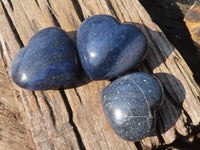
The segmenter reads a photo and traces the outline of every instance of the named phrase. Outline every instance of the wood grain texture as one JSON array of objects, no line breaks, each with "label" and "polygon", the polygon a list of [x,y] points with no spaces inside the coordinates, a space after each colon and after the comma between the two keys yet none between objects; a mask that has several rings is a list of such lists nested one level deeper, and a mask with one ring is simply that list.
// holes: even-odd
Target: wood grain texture
[{"label": "wood grain texture", "polygon": [[200,105],[199,98],[200,90],[193,78],[192,73],[178,51],[171,45],[157,25],[153,23],[148,14],[137,0],[121,0],[117,1],[113,0],[70,0],[66,1],[60,0],[11,0],[2,0],[0,7],[0,36],[2,60],[7,70],[6,74],[9,75],[9,71],[12,59],[17,52],[22,46],[27,45],[28,41],[33,34],[43,28],[51,26],[57,26],[67,31],[70,37],[75,41],[78,28],[83,20],[95,14],[106,14],[111,15],[117,18],[122,22],[127,22],[136,25],[145,35],[148,41],[149,53],[144,63],[140,65],[138,70],[143,71],[152,72],[160,79],[164,86],[165,94],[165,100],[163,105],[157,114],[157,127],[154,133],[143,140],[139,142],[128,142],[121,139],[112,131],[106,119],[101,106],[100,94],[103,88],[111,82],[109,81],[96,81],[90,82],[85,78],[82,79],[82,86],[78,85],[74,88],[62,90],[34,91],[24,90],[18,87],[11,81],[11,87],[15,96],[18,107],[22,115],[25,126],[31,133],[36,149],[126,149],[149,149],[158,147],[172,143],[180,136],[186,137],[191,134],[191,126],[198,126],[200,121]]},{"label": "wood grain texture", "polygon": [[[21,89],[12,83],[12,87],[16,98],[19,109],[24,119],[25,124],[27,129],[31,132],[35,145],[37,149],[78,149],[79,147],[75,133],[73,127],[69,121],[69,116],[68,111],[66,107],[65,102],[59,90],[42,92],[35,92]],[[55,21],[50,10],[51,8],[47,1],[38,1],[42,7],[38,7],[37,3],[31,0],[27,1],[17,1],[17,0],[10,3],[7,1],[3,1],[1,4],[1,31],[1,42],[3,50],[3,58],[4,62],[7,67],[8,74],[12,59],[21,46],[27,45],[28,41],[33,34],[43,28],[50,26],[55,26]],[[71,5],[73,6],[71,2],[66,5]],[[64,7],[62,4],[58,7]],[[72,9],[69,11],[73,11]]]},{"label": "wood grain texture", "polygon": [[195,2],[191,8],[189,9],[185,15],[185,16],[184,20],[190,33],[194,44],[198,50],[198,57],[200,54],[200,33],[199,35],[200,29],[199,22],[200,22],[199,18],[200,12],[200,1],[195,1]]},{"label": "wood grain texture", "polygon": [[1,86],[0,95],[0,150],[9,150],[13,149],[13,147],[16,149],[29,150],[34,149],[34,147],[30,133],[26,130],[24,126],[23,121],[20,115],[19,110],[16,104],[14,96],[11,91],[9,86],[8,77],[2,59],[0,59],[0,88]]}]

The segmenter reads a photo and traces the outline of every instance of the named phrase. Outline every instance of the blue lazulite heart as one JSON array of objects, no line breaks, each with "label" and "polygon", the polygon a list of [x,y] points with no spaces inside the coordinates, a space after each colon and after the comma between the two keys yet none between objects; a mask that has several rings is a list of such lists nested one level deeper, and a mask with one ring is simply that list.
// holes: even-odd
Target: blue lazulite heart
[{"label": "blue lazulite heart", "polygon": [[152,132],[155,127],[155,111],[159,108],[163,101],[163,90],[161,85],[159,81],[155,77],[150,74],[142,72],[132,73],[133,74],[126,75],[114,81],[105,88],[102,92],[102,106],[105,114],[110,125],[115,132],[122,138],[126,140],[134,141],[138,141],[144,138]]},{"label": "blue lazulite heart", "polygon": [[134,67],[143,60],[145,56],[147,51],[146,46],[146,39],[142,32],[137,29],[137,28],[130,24],[120,24],[117,20],[110,16],[104,15],[97,15],[89,18],[84,21],[81,25],[78,31],[77,38],[77,45],[81,62],[84,69],[87,74],[92,80],[96,80],[107,79],[114,77],[123,73]]},{"label": "blue lazulite heart", "polygon": [[58,28],[52,27],[51,28],[47,28],[40,31],[33,36],[30,40],[28,45],[20,50],[16,55],[13,60],[11,68],[11,76],[14,82],[18,85],[23,88],[34,90],[39,90],[56,89],[62,86],[73,83],[76,79],[78,73],[77,54],[75,46],[72,40],[67,36],[66,32]]}]

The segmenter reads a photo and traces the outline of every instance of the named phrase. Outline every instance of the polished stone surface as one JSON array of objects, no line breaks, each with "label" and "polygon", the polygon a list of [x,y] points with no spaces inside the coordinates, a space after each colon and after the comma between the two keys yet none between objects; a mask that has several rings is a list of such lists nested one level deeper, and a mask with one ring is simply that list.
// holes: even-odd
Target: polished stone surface
[{"label": "polished stone surface", "polygon": [[136,72],[122,77],[114,81],[105,88],[102,92],[102,106],[105,114],[110,125],[115,132],[122,138],[126,140],[133,141],[138,141],[146,137],[152,132],[155,127],[155,122],[156,120],[155,115],[155,111],[159,108],[163,101],[163,91],[162,86],[158,80],[152,75],[148,73],[140,72]]},{"label": "polished stone surface", "polygon": [[73,42],[67,35],[65,31],[55,27],[51,27],[42,30],[35,34],[30,40],[27,46],[21,49],[16,55],[13,60],[11,68],[11,76],[14,82],[18,85],[23,88],[34,90],[41,90],[56,89],[68,84],[75,82],[78,73],[77,54],[75,46]]},{"label": "polished stone surface", "polygon": [[130,24],[120,24],[117,20],[110,16],[104,15],[97,15],[89,18],[84,21],[81,25],[78,31],[77,38],[77,45],[81,62],[84,69],[87,74],[91,80],[99,80],[112,78],[125,72],[134,67],[143,60],[145,56],[147,51],[146,46],[146,39],[142,32],[137,29],[137,28]]}]

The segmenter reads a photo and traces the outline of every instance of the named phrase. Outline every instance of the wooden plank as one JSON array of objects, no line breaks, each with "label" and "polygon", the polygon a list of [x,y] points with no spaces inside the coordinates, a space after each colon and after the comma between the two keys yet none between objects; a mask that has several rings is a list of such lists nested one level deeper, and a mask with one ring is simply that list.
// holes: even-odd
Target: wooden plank
[{"label": "wooden plank", "polygon": [[14,148],[17,149],[27,150],[34,149],[32,138],[29,132],[25,129],[22,118],[21,118],[18,107],[17,107],[14,96],[11,91],[9,85],[8,78],[3,61],[0,58],[0,88],[1,86],[0,95],[0,148],[1,150],[10,149],[10,150]]},{"label": "wooden plank", "polygon": [[[17,103],[20,111],[22,115],[27,129],[31,131],[32,136],[37,149],[78,149],[79,145],[72,124],[68,121],[70,121],[69,115],[62,95],[59,90],[43,92],[35,92],[27,90],[22,89],[13,84],[12,85],[13,91],[17,99]],[[26,45],[31,36],[36,32],[41,29],[50,26],[55,26],[55,21],[50,10],[50,7],[47,1],[40,1],[41,7],[39,7],[35,1],[28,0],[20,1],[15,0],[10,3],[6,0],[2,2],[0,7],[1,13],[0,21],[1,27],[0,31],[1,35],[1,42],[3,49],[3,59],[6,66],[9,72],[11,60],[20,48],[20,46]],[[71,11],[73,12],[73,6],[71,2],[67,2],[67,5],[71,7]],[[63,5],[59,5],[60,8],[64,7]]]},{"label": "wooden plank", "polygon": [[196,47],[198,51],[197,54],[199,57],[200,53],[200,40],[199,29],[200,31],[199,23],[200,7],[200,1],[195,1],[191,8],[189,9],[185,15],[184,20],[189,31],[194,44]]},{"label": "wooden plank", "polygon": [[40,29],[50,26],[59,26],[66,30],[71,38],[75,41],[76,32],[82,20],[90,16],[97,14],[108,14],[113,16],[124,22],[131,22],[141,29],[144,33],[148,40],[149,53],[145,62],[140,66],[139,70],[143,71],[154,72],[163,84],[165,89],[165,101],[161,109],[157,114],[157,130],[152,135],[137,143],[124,141],[117,136],[111,129],[103,113],[101,106],[100,94],[103,88],[111,82],[109,81],[94,81],[89,83],[83,76],[83,85],[75,88],[63,90],[51,90],[42,92],[36,91],[23,90],[12,83],[11,86],[15,95],[18,107],[22,115],[27,129],[31,132],[35,145],[37,149],[85,149],[114,149],[139,149],[141,145],[145,149],[154,147],[158,147],[162,144],[172,143],[177,137],[177,133],[181,135],[186,136],[190,134],[184,125],[198,125],[200,119],[199,88],[192,77],[192,73],[183,59],[176,49],[170,44],[162,32],[152,21],[147,13],[137,0],[132,0],[128,1],[122,0],[117,1],[111,0],[100,0],[102,1],[92,0],[65,1],[59,0],[39,0],[35,1],[31,0],[2,0],[0,7],[0,39],[2,47],[2,59],[7,68],[7,74],[9,71],[12,59],[20,47],[27,44],[31,36]]},{"label": "wooden plank", "polygon": [[[149,16],[145,10],[138,1],[129,1],[121,0],[117,1],[111,0],[110,1],[78,0],[82,10],[84,18],[97,14],[105,14],[112,15],[117,18],[123,22],[131,22],[143,31],[148,40],[149,53],[144,65],[146,67],[140,70],[147,70],[157,75],[164,85],[165,91],[165,101],[161,109],[157,114],[158,118],[158,129],[157,133],[162,133],[162,136],[158,137],[154,136],[152,137],[150,136],[140,142],[144,148],[158,147],[163,139],[166,144],[173,142],[177,137],[174,131],[178,131],[179,134],[185,136],[189,134],[184,126],[187,124],[191,124],[198,125],[200,118],[200,113],[199,109],[200,105],[198,100],[199,92],[199,88],[196,84],[192,76],[192,73],[185,62],[178,52],[168,41],[165,36],[159,28],[154,24]],[[106,81],[101,81],[97,83],[91,83],[76,89],[76,93],[77,91],[82,102],[83,101],[89,102],[85,105],[93,104],[92,91],[96,91],[93,85],[97,86]],[[81,116],[81,113],[86,114],[90,114],[91,116],[95,116],[99,113],[92,111],[88,111],[84,105],[77,104],[76,102],[72,100],[75,97],[69,99],[70,103],[73,109],[74,110],[81,110],[81,106],[83,111],[79,112],[77,111],[77,116]],[[82,131],[93,132],[88,130],[85,126],[98,121],[99,118],[90,122],[84,116],[80,118],[74,118],[78,128],[81,128],[80,132]],[[114,137],[116,140],[117,136],[110,130],[106,130],[105,127],[103,131],[110,132],[111,137],[107,139],[106,136],[107,141],[111,141]],[[90,136],[83,139],[88,143],[91,141]],[[99,106],[95,108],[96,112],[100,106],[100,103]],[[66,91],[67,95],[70,95],[69,91]],[[105,123],[103,117],[101,123]],[[90,128],[90,130],[96,131],[94,126],[94,129]],[[193,121],[191,122],[187,122],[188,119]],[[100,122],[97,126],[101,126]],[[90,95],[86,94],[90,92]],[[119,142],[115,142],[116,145]],[[93,88],[88,88],[91,86]],[[98,100],[98,96],[96,99]]]},{"label": "wooden plank", "polygon": [[[138,27],[144,32],[148,40],[150,50],[146,62],[147,67],[151,68],[154,74],[158,74],[157,75],[163,84],[165,89],[165,102],[158,113],[159,117],[158,123],[164,139],[166,143],[171,143],[177,138],[175,134],[175,129],[180,134],[185,136],[188,134],[185,125],[190,122],[185,122],[181,119],[185,117],[184,111],[187,115],[192,120],[192,124],[198,125],[200,120],[200,113],[199,108],[200,104],[198,100],[199,92],[199,87],[196,85],[191,72],[187,66],[183,59],[175,48],[168,42],[166,38],[162,32],[151,20],[151,19],[140,4],[136,1],[111,1],[114,8],[118,16],[122,21],[131,22],[137,22]],[[128,13],[131,11],[133,13]],[[165,113],[168,112],[168,114]]]}]

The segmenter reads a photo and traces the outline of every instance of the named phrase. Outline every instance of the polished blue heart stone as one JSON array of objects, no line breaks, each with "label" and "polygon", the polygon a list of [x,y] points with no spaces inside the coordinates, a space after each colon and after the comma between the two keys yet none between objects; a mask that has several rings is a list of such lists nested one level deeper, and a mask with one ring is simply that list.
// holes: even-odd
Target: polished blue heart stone
[{"label": "polished blue heart stone", "polygon": [[64,30],[54,27],[50,27],[42,30],[36,33],[30,40],[27,46],[23,48],[17,53],[12,62],[11,71],[11,76],[14,82],[18,85],[23,88],[34,90],[41,90],[56,89],[61,87],[72,83],[76,81],[76,79],[78,72],[77,55],[76,48],[72,40],[68,36]]},{"label": "polished blue heart stone", "polygon": [[133,74],[126,75],[114,81],[105,88],[102,92],[102,106],[105,114],[110,125],[115,132],[122,138],[126,140],[133,141],[138,141],[146,137],[152,132],[155,127],[155,122],[156,120],[155,115],[155,111],[159,108],[163,101],[163,90],[161,85],[157,78],[155,78],[152,74],[142,72],[132,73]]},{"label": "polished blue heart stone", "polygon": [[147,51],[146,46],[147,44],[146,39],[142,32],[132,25],[130,24],[123,24],[119,23],[116,19],[110,16],[106,15],[97,15],[86,19],[81,25],[78,31],[77,38],[77,45],[81,62],[84,69],[87,74],[91,80],[96,80],[109,79],[121,74],[136,66],[140,62],[144,59]]}]

